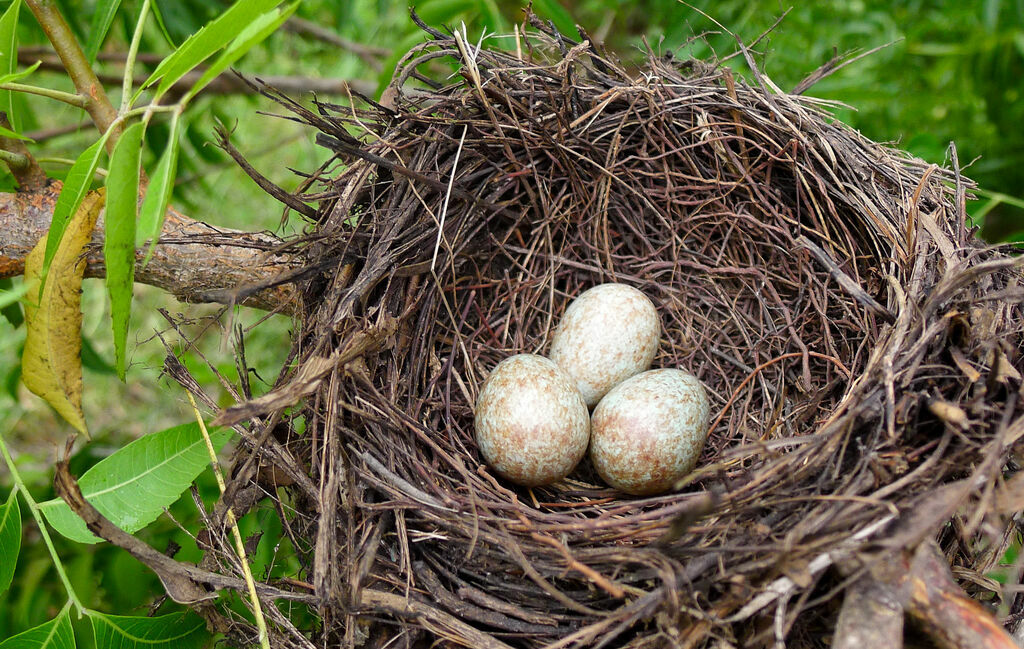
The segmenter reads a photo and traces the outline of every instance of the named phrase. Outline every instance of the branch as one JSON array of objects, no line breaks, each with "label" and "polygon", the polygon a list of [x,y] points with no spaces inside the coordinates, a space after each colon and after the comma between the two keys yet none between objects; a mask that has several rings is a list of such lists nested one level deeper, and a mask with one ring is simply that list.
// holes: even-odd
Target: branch
[{"label": "branch", "polygon": [[864,561],[865,573],[847,590],[832,646],[837,649],[852,649],[858,647],[902,647],[904,614],[916,623],[918,627],[942,649],[1017,649],[1017,645],[991,614],[964,593],[952,575],[949,565],[934,541],[928,540],[919,544],[913,554],[903,552]]},{"label": "branch", "polygon": [[[262,309],[291,313],[296,295],[293,285],[285,282],[297,270],[293,259],[275,252],[284,242],[270,234],[242,232],[214,227],[192,219],[173,209],[169,209],[159,242],[149,263],[143,266],[144,248],[136,252],[135,281],[166,290],[183,302],[200,303],[242,304]],[[0,194],[0,279],[23,274],[25,257],[48,230],[61,183],[53,182],[36,191]],[[102,218],[87,251],[86,277],[104,277],[105,273],[102,251]]]},{"label": "branch", "polygon": [[[52,0],[25,0],[60,58],[63,65],[79,94],[86,98],[86,110],[101,133],[105,133],[114,122],[117,116],[117,111],[110,102],[71,29]],[[107,151],[112,151],[121,130],[119,127],[107,141]]]}]

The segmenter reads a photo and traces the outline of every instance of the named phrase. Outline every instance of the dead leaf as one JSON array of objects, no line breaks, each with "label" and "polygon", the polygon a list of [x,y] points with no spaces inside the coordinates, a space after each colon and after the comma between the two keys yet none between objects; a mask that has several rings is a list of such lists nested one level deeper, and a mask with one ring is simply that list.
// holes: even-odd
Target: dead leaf
[{"label": "dead leaf", "polygon": [[939,399],[935,399],[928,403],[929,410],[937,417],[945,423],[960,429],[965,429],[968,424],[968,418],[965,412],[958,406],[952,403]]},{"label": "dead leaf", "polygon": [[82,315],[80,307],[82,280],[86,264],[82,252],[91,239],[92,232],[104,203],[104,191],[88,193],[68,224],[52,261],[41,294],[39,287],[46,245],[45,236],[26,257],[24,280],[28,288],[25,310],[26,338],[22,360],[22,377],[27,388],[45,400],[76,429],[89,437],[82,409],[81,327]]},{"label": "dead leaf", "polygon": [[1010,379],[1019,382],[1022,380],[1022,376],[1014,367],[1003,351],[1000,350],[996,352],[994,367],[995,374],[994,381],[1007,385]]}]

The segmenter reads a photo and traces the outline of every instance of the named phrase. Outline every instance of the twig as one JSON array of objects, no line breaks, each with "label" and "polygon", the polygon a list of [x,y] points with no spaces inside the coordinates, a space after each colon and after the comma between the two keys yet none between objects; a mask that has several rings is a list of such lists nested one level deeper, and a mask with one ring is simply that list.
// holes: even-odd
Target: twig
[{"label": "twig", "polygon": [[[262,649],[270,649],[267,628],[259,596],[257,592],[245,549],[245,545],[236,521],[233,508],[229,506],[225,515],[227,524],[231,529],[247,589],[248,589]],[[220,493],[224,495],[226,488],[219,462],[205,423],[191,392],[185,391],[199,426],[208,451],[213,471]]]},{"label": "twig", "polygon": [[53,89],[17,83],[1,83],[0,89],[36,95],[62,102],[77,108],[84,109],[88,109],[90,102],[88,98],[80,94],[69,93]]}]

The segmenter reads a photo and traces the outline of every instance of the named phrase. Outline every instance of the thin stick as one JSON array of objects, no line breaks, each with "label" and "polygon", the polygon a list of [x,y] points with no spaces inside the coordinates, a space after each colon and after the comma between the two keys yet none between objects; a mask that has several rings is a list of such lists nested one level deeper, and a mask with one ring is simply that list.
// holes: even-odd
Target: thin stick
[{"label": "thin stick", "polygon": [[[231,529],[241,564],[245,581],[253,607],[253,611],[259,635],[259,641],[262,649],[270,649],[268,634],[265,620],[263,614],[261,604],[247,558],[243,540],[236,521],[232,507],[228,507],[226,514],[226,520]],[[191,392],[185,391],[205,441],[218,486],[221,494],[225,494],[226,486],[216,453],[204,421]]]},{"label": "thin stick", "polygon": [[434,272],[439,249],[443,235],[449,201],[455,177],[457,172],[459,159],[462,151],[464,142],[468,129],[468,124],[465,124],[458,148],[456,151],[453,166],[441,212],[438,228],[438,234],[433,253],[430,269],[432,273]]}]

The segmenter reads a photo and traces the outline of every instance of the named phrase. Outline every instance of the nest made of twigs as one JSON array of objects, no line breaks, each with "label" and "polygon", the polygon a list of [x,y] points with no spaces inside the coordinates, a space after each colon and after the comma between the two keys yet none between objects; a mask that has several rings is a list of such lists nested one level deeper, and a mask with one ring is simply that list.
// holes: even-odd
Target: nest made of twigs
[{"label": "nest made of twigs", "polygon": [[[322,205],[301,247],[314,277],[305,283],[290,363],[271,398],[240,412],[263,415],[272,445],[239,449],[270,464],[290,455],[310,474],[295,481],[285,523],[317,600],[317,629],[280,628],[281,639],[298,646],[382,644],[397,633],[421,647],[439,639],[470,646],[702,646],[715,638],[741,644],[780,634],[793,646],[824,646],[836,616],[834,598],[845,586],[838,559],[887,540],[893,552],[935,534],[962,574],[983,575],[998,561],[1014,529],[991,495],[1008,469],[1020,408],[1021,274],[1016,258],[977,242],[964,219],[969,182],[953,167],[942,169],[868,139],[831,117],[827,102],[779,91],[762,73],[735,80],[722,62],[676,61],[650,54],[641,70],[628,71],[586,39],[577,42],[536,23],[504,51],[434,30],[401,61],[386,103],[362,110],[316,102],[312,110],[272,92],[336,152],[342,171],[319,170],[320,188],[304,197]],[[473,437],[473,402],[488,371],[509,354],[546,351],[552,329],[573,297],[594,284],[612,281],[637,286],[657,304],[664,332],[654,367],[683,367],[704,381],[712,401],[711,435],[695,474],[671,494],[631,498],[604,486],[585,463],[563,482],[530,491],[505,482],[483,463]],[[428,71],[439,58],[457,62],[457,74],[438,84]],[[963,486],[953,500],[927,500],[941,485]],[[427,90],[405,91],[411,77],[428,83]],[[970,517],[956,512],[966,501],[974,504]]]}]

